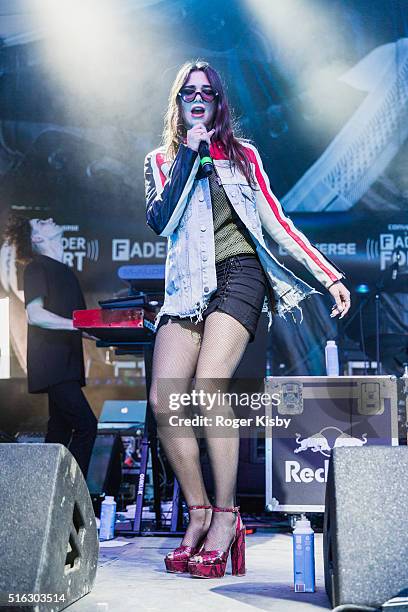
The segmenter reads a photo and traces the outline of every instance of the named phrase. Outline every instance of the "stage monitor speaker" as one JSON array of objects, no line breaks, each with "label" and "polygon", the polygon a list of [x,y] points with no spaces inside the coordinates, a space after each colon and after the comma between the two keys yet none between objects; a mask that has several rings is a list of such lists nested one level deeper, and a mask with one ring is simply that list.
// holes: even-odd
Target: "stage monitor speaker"
[{"label": "stage monitor speaker", "polygon": [[330,460],[326,492],[323,542],[326,591],[333,607],[348,604],[381,607],[385,602],[403,592],[408,586],[408,574],[407,570],[408,546],[407,512],[408,504],[408,447],[367,446],[334,448]]},{"label": "stage monitor speaker", "polygon": [[[2,599],[0,607],[5,605],[10,609],[17,609],[24,605],[29,610],[62,610],[89,592],[93,586],[97,569],[98,551],[98,539],[95,519],[88,490],[80,468],[68,450],[60,444],[18,444],[0,444],[0,594]],[[25,593],[25,601],[20,599]]]}]

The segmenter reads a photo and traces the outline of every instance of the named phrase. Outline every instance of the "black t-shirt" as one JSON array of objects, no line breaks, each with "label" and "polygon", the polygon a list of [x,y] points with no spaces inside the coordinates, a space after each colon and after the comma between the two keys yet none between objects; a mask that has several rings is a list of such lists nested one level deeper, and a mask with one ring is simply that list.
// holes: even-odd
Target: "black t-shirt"
[{"label": "black t-shirt", "polygon": [[[46,392],[49,386],[70,380],[80,381],[81,386],[85,386],[84,364],[82,342],[82,335],[80,331],[46,329],[28,324],[27,362],[28,382],[28,389],[30,393]],[[24,271],[24,293],[26,306],[34,299],[42,297],[45,309],[60,316],[72,319],[73,311],[86,308],[85,301],[77,278],[71,269],[66,265],[47,256],[37,255],[26,267]]]}]

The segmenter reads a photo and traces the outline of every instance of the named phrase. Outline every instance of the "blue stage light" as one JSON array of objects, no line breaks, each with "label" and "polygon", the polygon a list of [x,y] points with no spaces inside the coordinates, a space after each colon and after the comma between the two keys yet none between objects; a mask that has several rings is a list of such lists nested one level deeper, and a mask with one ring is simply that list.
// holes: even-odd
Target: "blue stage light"
[{"label": "blue stage light", "polygon": [[365,294],[369,293],[370,291],[370,287],[366,284],[358,284],[360,285],[356,286],[356,293]]}]

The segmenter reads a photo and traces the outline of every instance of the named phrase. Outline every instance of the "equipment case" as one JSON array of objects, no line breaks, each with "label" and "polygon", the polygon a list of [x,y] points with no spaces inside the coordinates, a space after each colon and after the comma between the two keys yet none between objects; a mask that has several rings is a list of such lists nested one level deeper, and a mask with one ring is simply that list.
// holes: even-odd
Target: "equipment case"
[{"label": "equipment case", "polygon": [[266,377],[265,382],[265,392],[271,396],[275,395],[276,401],[266,406],[266,415],[272,419],[290,419],[289,427],[266,425],[265,437],[266,508],[271,511],[296,512],[323,512],[328,467],[331,450],[337,446],[398,445],[397,377],[389,375],[384,376],[292,377]]}]

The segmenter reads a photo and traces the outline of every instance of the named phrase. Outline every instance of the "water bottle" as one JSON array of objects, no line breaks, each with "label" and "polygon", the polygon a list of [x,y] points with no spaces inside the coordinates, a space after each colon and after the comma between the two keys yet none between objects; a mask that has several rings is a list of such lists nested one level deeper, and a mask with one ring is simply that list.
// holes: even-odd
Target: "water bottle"
[{"label": "water bottle", "polygon": [[110,540],[114,538],[114,533],[116,513],[116,503],[113,496],[106,496],[104,500],[101,505],[101,514],[99,536],[100,541]]},{"label": "water bottle", "polygon": [[408,363],[404,361],[403,365],[404,371],[401,377],[403,384],[402,390],[404,394],[408,395]]},{"label": "water bottle", "polygon": [[315,592],[315,569],[314,546],[314,533],[309,521],[303,513],[300,518],[296,521],[293,533],[293,556],[294,578],[294,588],[295,592]]},{"label": "water bottle", "polygon": [[327,376],[339,376],[339,370],[338,349],[335,340],[328,340],[326,344],[325,350],[325,354],[326,372]]}]

